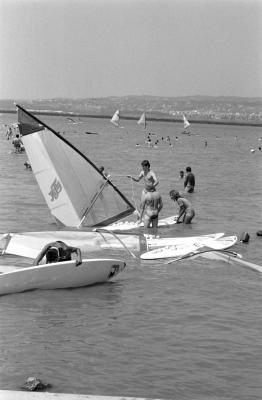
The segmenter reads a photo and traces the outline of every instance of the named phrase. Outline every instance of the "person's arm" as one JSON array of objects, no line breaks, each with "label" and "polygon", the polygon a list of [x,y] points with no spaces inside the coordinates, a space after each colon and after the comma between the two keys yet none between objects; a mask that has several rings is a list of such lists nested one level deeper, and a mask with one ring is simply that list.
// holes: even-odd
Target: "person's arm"
[{"label": "person's arm", "polygon": [[186,175],[184,182],[184,189],[187,185],[188,181],[188,175]]},{"label": "person's arm", "polygon": [[180,221],[180,219],[185,213],[185,208],[183,202],[180,201],[180,199],[178,199],[177,202],[180,208],[179,210],[179,214],[177,219],[177,223],[180,223],[184,221]]},{"label": "person's arm", "polygon": [[163,203],[161,195],[160,197],[158,207],[158,211],[160,212],[163,207]]},{"label": "person's arm", "polygon": [[82,259],[81,250],[78,248],[71,248],[71,251],[76,253],[77,257],[76,262],[76,266],[78,266],[82,264]]},{"label": "person's arm", "polygon": [[153,178],[154,182],[153,185],[155,189],[156,187],[159,183],[159,181],[156,175],[153,171],[149,171],[151,172],[152,179]]},{"label": "person's arm", "polygon": [[34,266],[38,265],[45,255],[47,251],[51,246],[52,248],[53,243],[49,244],[47,244],[41,251],[35,259],[33,263],[33,267]]},{"label": "person's arm", "polygon": [[132,175],[128,175],[126,176],[136,182],[139,182],[144,176],[143,171],[141,171],[141,172],[138,177],[138,178],[133,177]]}]

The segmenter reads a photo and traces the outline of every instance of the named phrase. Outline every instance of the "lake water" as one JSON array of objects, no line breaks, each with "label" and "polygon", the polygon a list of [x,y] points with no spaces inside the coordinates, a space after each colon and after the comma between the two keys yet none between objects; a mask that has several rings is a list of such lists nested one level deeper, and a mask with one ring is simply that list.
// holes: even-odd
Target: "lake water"
[{"label": "lake water", "polygon": [[[127,262],[127,268],[111,282],[101,285],[70,290],[36,291],[0,297],[0,389],[18,390],[28,376],[36,376],[52,385],[52,391],[59,392],[119,396],[132,396],[179,400],[229,400],[262,400],[261,368],[262,364],[262,275],[234,264],[200,258],[193,260],[187,259],[171,265],[143,266],[128,257],[126,253],[119,253]],[[148,159],[160,180],[159,189],[163,197],[164,205],[161,217],[177,214],[178,208],[168,197],[169,190],[173,188],[183,191],[183,184],[178,172],[190,165],[196,177],[196,191],[189,196],[197,214],[190,226],[179,225],[159,232],[163,236],[187,236],[219,232],[224,232],[229,235],[249,232],[250,243],[237,245],[234,250],[242,254],[245,260],[261,264],[261,239],[255,233],[262,228],[262,151],[249,152],[261,145],[262,129],[254,127],[202,125],[192,126],[193,136],[181,135],[182,125],[171,123],[149,122],[149,128],[160,141],[157,149],[135,147],[137,143],[144,144],[145,134],[139,130],[135,121],[122,121],[123,128],[116,129],[105,119],[83,119],[84,123],[70,125],[65,117],[41,117],[48,125],[59,131],[97,165],[104,165],[119,189],[138,206],[142,187],[141,183],[132,185],[129,180],[121,176],[129,174],[137,176],[141,169],[141,160]],[[6,140],[4,124],[16,121],[16,115],[1,114],[0,152],[1,173],[0,178],[0,232],[51,230],[56,229],[31,171],[25,169],[26,154],[13,154],[11,142]],[[18,264],[24,262],[15,257],[4,257],[1,263]],[[165,139],[169,135],[175,147],[170,147]],[[90,136],[86,131],[98,133]]]}]

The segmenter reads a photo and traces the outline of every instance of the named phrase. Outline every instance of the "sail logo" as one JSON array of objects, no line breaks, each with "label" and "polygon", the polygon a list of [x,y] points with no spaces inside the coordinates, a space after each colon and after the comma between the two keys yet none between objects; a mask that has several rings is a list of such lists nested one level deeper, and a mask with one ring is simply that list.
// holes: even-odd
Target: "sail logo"
[{"label": "sail logo", "polygon": [[62,186],[60,182],[59,182],[57,178],[56,177],[54,181],[51,185],[50,188],[50,192],[48,194],[50,195],[51,199],[51,201],[58,199],[59,195],[62,190]]}]

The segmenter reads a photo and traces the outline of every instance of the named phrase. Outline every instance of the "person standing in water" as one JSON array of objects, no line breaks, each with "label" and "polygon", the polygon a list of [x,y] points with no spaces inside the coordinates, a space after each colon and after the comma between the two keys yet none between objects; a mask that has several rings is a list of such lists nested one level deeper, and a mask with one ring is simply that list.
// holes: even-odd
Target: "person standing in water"
[{"label": "person standing in water", "polygon": [[195,212],[191,203],[187,198],[181,197],[179,192],[175,190],[171,190],[170,193],[170,198],[174,201],[176,201],[180,208],[179,210],[179,214],[177,219],[177,223],[182,223],[187,224],[191,223],[191,222],[195,215]]},{"label": "person standing in water", "polygon": [[186,192],[190,193],[194,192],[195,182],[195,177],[191,170],[191,167],[187,166],[189,167],[186,167],[186,173],[184,183],[184,187]]},{"label": "person standing in water", "polygon": [[153,228],[157,228],[158,224],[158,219],[159,213],[163,207],[163,203],[162,198],[159,192],[155,190],[155,186],[151,183],[148,184],[146,184],[145,189],[146,187],[146,192],[141,203],[141,208],[140,221],[144,220],[144,227],[147,228],[151,227]]},{"label": "person standing in water", "polygon": [[147,186],[151,187],[151,184],[155,189],[159,182],[159,181],[155,174],[150,168],[150,164],[148,160],[143,160],[141,164],[142,166],[142,170],[139,175],[138,178],[136,178],[130,175],[128,175],[126,176],[136,182],[138,182],[143,179],[144,180],[144,184],[145,186],[142,192],[141,199],[141,204],[142,202],[144,197],[147,192],[146,186],[147,188]]}]

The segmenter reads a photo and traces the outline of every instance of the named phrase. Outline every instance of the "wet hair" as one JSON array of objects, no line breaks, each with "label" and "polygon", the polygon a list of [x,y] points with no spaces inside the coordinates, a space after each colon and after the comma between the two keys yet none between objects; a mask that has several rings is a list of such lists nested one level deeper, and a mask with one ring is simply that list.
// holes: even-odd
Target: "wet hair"
[{"label": "wet hair", "polygon": [[141,164],[143,168],[144,167],[149,167],[150,169],[150,164],[148,160],[143,160]]},{"label": "wet hair", "polygon": [[191,172],[191,167],[186,167],[186,171],[189,172]]},{"label": "wet hair", "polygon": [[59,253],[58,249],[54,248],[51,248],[47,250],[46,255],[46,263],[54,263],[59,261]]},{"label": "wet hair", "polygon": [[171,190],[169,194],[171,198],[172,197],[176,198],[176,199],[180,197],[180,193],[179,192],[175,190]]}]

